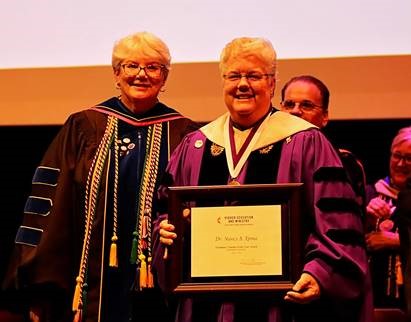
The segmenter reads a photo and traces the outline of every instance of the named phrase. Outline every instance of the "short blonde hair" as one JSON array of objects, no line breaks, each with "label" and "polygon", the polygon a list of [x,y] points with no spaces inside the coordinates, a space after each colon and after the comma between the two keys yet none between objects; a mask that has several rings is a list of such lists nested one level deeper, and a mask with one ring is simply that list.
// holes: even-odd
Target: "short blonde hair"
[{"label": "short blonde hair", "polygon": [[166,66],[167,70],[169,69],[171,61],[171,57],[168,46],[159,38],[153,34],[148,32],[137,32],[120,39],[115,43],[112,54],[112,67],[116,73],[119,69],[121,64],[124,60],[133,56],[133,55],[140,54],[146,56],[152,57],[162,64]]},{"label": "short blonde hair", "polygon": [[400,129],[397,134],[394,138],[391,145],[391,151],[398,145],[406,141],[411,141],[411,126],[409,126]]},{"label": "short blonde hair", "polygon": [[276,77],[277,57],[276,52],[273,47],[270,41],[264,38],[259,38],[242,37],[234,39],[226,45],[221,53],[219,66],[221,75],[224,75],[227,69],[227,64],[230,59],[237,57],[243,57],[252,56],[257,58],[261,60],[264,64],[268,72],[272,74]]}]

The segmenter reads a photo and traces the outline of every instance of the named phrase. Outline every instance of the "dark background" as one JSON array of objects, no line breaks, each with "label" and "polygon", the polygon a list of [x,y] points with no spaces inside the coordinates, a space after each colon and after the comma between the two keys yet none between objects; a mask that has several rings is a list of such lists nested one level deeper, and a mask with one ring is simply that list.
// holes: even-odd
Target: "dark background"
[{"label": "dark background", "polygon": [[[31,184],[31,178],[47,147],[62,126],[0,126],[0,145],[1,157],[0,176],[1,180],[0,203],[1,228],[0,235],[0,279],[2,280],[7,266],[16,231],[22,218],[22,212],[26,199],[30,192]],[[401,127],[411,126],[411,119],[393,119],[389,120],[342,120],[330,121],[324,131],[327,136],[336,147],[352,151],[364,164],[368,183],[372,183],[388,174],[389,152],[392,139]]]}]

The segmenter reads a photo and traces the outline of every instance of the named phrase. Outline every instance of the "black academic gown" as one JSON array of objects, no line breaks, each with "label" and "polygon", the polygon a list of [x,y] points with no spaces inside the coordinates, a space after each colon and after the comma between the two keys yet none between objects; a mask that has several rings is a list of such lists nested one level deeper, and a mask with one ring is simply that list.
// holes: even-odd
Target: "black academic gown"
[{"label": "black academic gown", "polygon": [[[149,183],[155,186],[150,189],[156,191],[157,183],[163,172],[172,151],[186,133],[195,128],[193,123],[162,103],[158,103],[144,115],[134,115],[123,106],[119,99],[112,98],[102,103],[70,116],[46,152],[33,177],[32,190],[25,207],[23,223],[18,229],[14,254],[3,288],[17,290],[22,302],[30,306],[50,307],[47,313],[51,321],[72,321],[72,302],[77,276],[81,270],[80,263],[84,263],[81,304],[84,321],[110,321],[117,322],[135,320],[144,321],[167,317],[167,309],[158,288],[140,291],[137,277],[139,262],[130,263],[134,229],[139,230],[141,209],[150,207],[151,213],[155,213],[155,200],[147,205],[147,200],[140,198]],[[113,206],[115,197],[118,211],[117,228],[118,269],[109,267],[109,252],[114,223]],[[157,164],[158,169],[143,179],[143,173],[155,142],[159,150]],[[95,209],[91,232],[88,237],[88,250],[84,255],[86,212],[90,207]],[[107,150],[99,169],[96,163],[96,152],[104,150],[105,145]],[[94,188],[90,182],[100,170],[100,175]],[[153,138],[154,128],[161,128],[158,137]],[[118,130],[107,131],[110,126]],[[97,192],[91,197],[93,188]],[[113,156],[118,153],[118,160]]]}]

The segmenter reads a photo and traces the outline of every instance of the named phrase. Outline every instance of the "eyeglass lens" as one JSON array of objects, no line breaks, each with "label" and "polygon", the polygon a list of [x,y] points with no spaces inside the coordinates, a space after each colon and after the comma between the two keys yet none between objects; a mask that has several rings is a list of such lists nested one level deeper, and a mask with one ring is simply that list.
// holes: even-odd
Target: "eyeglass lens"
[{"label": "eyeglass lens", "polygon": [[121,65],[123,66],[124,71],[127,75],[134,76],[140,74],[140,71],[143,70],[145,74],[151,77],[156,77],[160,76],[163,68],[163,65],[157,64],[151,64],[144,66],[140,65],[136,63],[129,63]]},{"label": "eyeglass lens", "polygon": [[411,165],[411,155],[404,155],[398,152],[395,152],[391,154],[392,160],[394,160],[396,162],[400,162],[401,160],[405,163],[409,165],[410,163]]},{"label": "eyeglass lens", "polygon": [[312,102],[308,100],[304,100],[300,102],[296,102],[292,100],[287,100],[283,102],[283,104],[284,108],[289,109],[293,109],[297,104],[298,106],[298,107],[304,110],[311,110],[315,108],[316,107],[320,107],[320,106],[315,104]]}]

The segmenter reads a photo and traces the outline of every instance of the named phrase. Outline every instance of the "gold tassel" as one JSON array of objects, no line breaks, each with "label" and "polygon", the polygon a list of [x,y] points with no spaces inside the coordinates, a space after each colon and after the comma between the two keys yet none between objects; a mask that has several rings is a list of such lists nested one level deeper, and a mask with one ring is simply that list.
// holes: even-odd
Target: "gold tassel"
[{"label": "gold tassel", "polygon": [[140,261],[140,278],[139,280],[140,290],[147,287],[147,267],[145,259],[145,255],[142,254],[138,257]]},{"label": "gold tassel", "polygon": [[82,322],[82,310],[77,310],[73,318],[73,322]]},{"label": "gold tassel", "polygon": [[403,285],[403,280],[402,267],[399,255],[396,255],[396,263],[395,267],[396,269],[396,284],[399,285]]},{"label": "gold tassel", "polygon": [[74,312],[78,311],[80,307],[80,301],[81,287],[82,279],[79,275],[76,279],[76,285],[74,294],[73,298],[72,309]]},{"label": "gold tassel", "polygon": [[112,243],[111,244],[110,251],[109,266],[117,268],[118,266],[117,248],[117,244],[116,243],[118,239],[118,238],[115,234],[111,239]]},{"label": "gold tassel", "polygon": [[154,280],[153,275],[151,269],[151,267],[152,257],[148,257],[147,262],[148,262],[147,277],[147,287],[149,288],[153,288],[154,286]]}]

